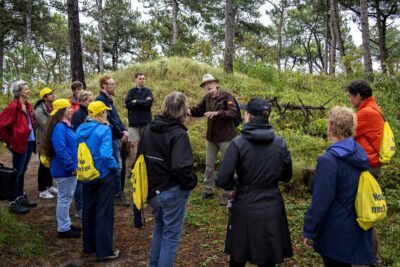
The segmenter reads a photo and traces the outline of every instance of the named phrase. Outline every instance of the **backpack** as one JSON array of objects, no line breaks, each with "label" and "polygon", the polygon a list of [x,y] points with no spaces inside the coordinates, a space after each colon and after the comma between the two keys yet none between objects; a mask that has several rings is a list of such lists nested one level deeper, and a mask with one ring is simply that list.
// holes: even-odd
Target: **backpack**
[{"label": "backpack", "polygon": [[143,154],[141,154],[137,159],[133,168],[132,173],[131,180],[133,188],[133,199],[134,203],[139,211],[142,210],[142,209],[144,205],[147,201],[148,193],[148,180],[146,164]]},{"label": "backpack", "polygon": [[242,122],[243,121],[239,105],[235,97],[232,95],[236,109],[237,115],[235,119],[233,121],[235,127],[238,127]]},{"label": "backpack", "polygon": [[395,153],[395,141],[392,129],[387,121],[385,121],[384,124],[383,133],[379,154],[379,159],[381,163],[385,164],[389,163],[391,159]]},{"label": "backpack", "polygon": [[77,179],[84,182],[91,181],[99,177],[101,175],[95,167],[91,153],[88,147],[85,142],[80,142],[78,146],[78,158],[77,175]]},{"label": "backpack", "polygon": [[355,201],[355,206],[357,217],[356,221],[362,229],[367,230],[371,228],[376,221],[383,219],[386,215],[387,211],[387,207],[386,202],[381,189],[377,181],[369,171],[362,171],[361,173],[356,196]]}]

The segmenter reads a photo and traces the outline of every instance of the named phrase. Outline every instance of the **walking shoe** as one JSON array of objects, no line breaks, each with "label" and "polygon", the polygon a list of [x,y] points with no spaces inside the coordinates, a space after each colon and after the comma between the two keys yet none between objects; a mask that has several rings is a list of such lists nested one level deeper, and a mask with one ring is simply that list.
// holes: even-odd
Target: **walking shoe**
[{"label": "walking shoe", "polygon": [[71,230],[76,231],[80,231],[78,232],[82,231],[82,228],[78,226],[75,226],[71,224],[70,227]]},{"label": "walking shoe", "polygon": [[82,219],[82,210],[78,210],[80,211],[75,211],[74,217],[75,216],[77,218]]},{"label": "walking shoe", "polygon": [[75,231],[71,229],[70,230],[62,232],[58,232],[58,237],[61,238],[79,238],[81,235],[80,231]]},{"label": "walking shoe", "polygon": [[214,198],[214,194],[212,193],[203,193],[202,199],[206,199],[205,200],[209,199],[213,199]]},{"label": "walking shoe", "polygon": [[24,214],[29,213],[29,209],[24,207],[22,207],[17,203],[19,202],[13,201],[9,203],[9,207],[11,212],[17,214]]},{"label": "walking shoe", "polygon": [[28,198],[26,194],[23,195],[18,197],[17,197],[16,201],[20,206],[28,208],[32,208],[37,207],[37,203],[33,202],[31,202]]},{"label": "walking shoe", "polygon": [[58,194],[58,189],[56,187],[52,186],[49,188],[48,187],[48,191],[52,194]]},{"label": "walking shoe", "polygon": [[53,199],[54,197],[48,190],[44,190],[46,191],[39,192],[39,198],[48,199]]},{"label": "walking shoe", "polygon": [[130,205],[131,204],[127,201],[125,199],[123,195],[124,194],[119,193],[114,196],[114,201],[115,205],[122,207],[129,207]]},{"label": "walking shoe", "polygon": [[227,206],[229,198],[229,196],[227,195],[223,195],[219,203],[220,206]]},{"label": "walking shoe", "polygon": [[98,258],[97,259],[98,261],[111,260],[116,259],[120,256],[120,252],[119,250],[115,250],[112,255],[104,257]]}]

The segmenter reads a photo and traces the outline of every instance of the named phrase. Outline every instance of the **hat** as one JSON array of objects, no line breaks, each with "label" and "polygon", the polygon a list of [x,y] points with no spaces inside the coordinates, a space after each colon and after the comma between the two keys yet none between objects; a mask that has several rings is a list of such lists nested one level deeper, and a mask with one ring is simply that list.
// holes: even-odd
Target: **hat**
[{"label": "hat", "polygon": [[200,87],[203,87],[204,83],[212,81],[214,81],[218,83],[219,81],[219,80],[214,78],[213,75],[209,74],[205,74],[203,77],[203,79],[200,85]]},{"label": "hat", "polygon": [[89,115],[94,116],[105,110],[110,110],[112,109],[108,107],[101,101],[95,101],[91,103],[88,106]]},{"label": "hat", "polygon": [[240,108],[245,110],[252,115],[256,117],[257,116],[262,116],[264,111],[268,110],[269,111],[270,111],[272,107],[270,103],[267,101],[263,99],[257,98],[253,98],[247,103],[240,105]]},{"label": "hat", "polygon": [[44,88],[40,91],[40,99],[43,99],[44,96],[53,92],[55,90],[47,87],[46,87]]},{"label": "hat", "polygon": [[52,116],[60,110],[65,108],[70,107],[70,103],[68,99],[58,99],[53,102],[53,109],[51,113],[50,112],[50,116]]}]

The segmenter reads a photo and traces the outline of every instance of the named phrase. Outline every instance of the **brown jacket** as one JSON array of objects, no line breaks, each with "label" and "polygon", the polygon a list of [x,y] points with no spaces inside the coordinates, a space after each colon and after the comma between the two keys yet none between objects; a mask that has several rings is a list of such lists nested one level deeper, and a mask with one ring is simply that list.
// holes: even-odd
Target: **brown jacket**
[{"label": "brown jacket", "polygon": [[200,117],[204,116],[204,113],[210,111],[218,111],[219,114],[212,119],[207,119],[207,128],[206,139],[211,142],[217,143],[229,141],[233,139],[236,135],[236,130],[234,124],[234,120],[237,115],[237,110],[233,96],[229,93],[219,88],[219,95],[213,99],[210,94],[205,95],[202,100],[197,106],[190,109],[191,115],[195,117]]}]

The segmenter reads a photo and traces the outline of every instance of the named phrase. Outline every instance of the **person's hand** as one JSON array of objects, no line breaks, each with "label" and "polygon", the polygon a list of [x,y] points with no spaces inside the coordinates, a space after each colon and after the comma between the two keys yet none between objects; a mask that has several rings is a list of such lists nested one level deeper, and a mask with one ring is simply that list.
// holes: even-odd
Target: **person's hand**
[{"label": "person's hand", "polygon": [[123,131],[123,135],[121,139],[122,143],[123,142],[127,140],[129,135],[128,131]]},{"label": "person's hand", "polygon": [[152,99],[149,95],[146,99],[147,100],[151,100]]},{"label": "person's hand", "polygon": [[303,244],[304,244],[306,248],[311,249],[313,248],[312,241],[311,239],[303,237]]},{"label": "person's hand", "polygon": [[218,116],[218,111],[210,111],[203,114],[209,119],[212,119],[213,117]]},{"label": "person's hand", "polygon": [[190,109],[187,109],[187,114],[191,116],[192,116],[191,111]]}]

